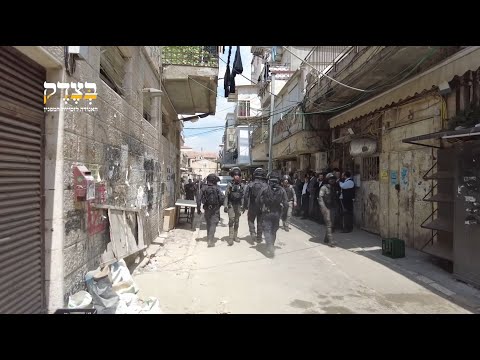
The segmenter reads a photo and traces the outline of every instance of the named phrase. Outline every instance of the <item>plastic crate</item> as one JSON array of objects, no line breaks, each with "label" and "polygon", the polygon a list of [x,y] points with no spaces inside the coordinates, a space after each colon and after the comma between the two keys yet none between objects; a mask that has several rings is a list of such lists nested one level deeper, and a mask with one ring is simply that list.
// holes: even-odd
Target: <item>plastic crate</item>
[{"label": "plastic crate", "polygon": [[382,239],[382,255],[387,256],[391,258],[401,258],[405,257],[405,242],[402,240],[395,238],[385,238],[387,239]]}]

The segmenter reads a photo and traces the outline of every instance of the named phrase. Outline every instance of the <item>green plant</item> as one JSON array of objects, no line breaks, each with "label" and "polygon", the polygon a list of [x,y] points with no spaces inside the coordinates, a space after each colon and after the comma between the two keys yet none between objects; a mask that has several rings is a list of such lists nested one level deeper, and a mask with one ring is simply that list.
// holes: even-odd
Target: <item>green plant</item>
[{"label": "green plant", "polygon": [[476,124],[480,122],[480,107],[476,106],[464,110],[459,113],[448,120],[448,128],[453,131],[456,127],[461,126],[467,128],[475,126]]}]

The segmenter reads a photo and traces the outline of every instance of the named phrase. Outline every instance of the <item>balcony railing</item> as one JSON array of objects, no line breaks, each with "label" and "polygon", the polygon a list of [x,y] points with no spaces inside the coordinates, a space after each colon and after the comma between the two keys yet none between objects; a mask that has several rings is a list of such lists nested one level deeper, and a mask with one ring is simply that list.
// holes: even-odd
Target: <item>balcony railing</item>
[{"label": "balcony railing", "polygon": [[229,164],[237,164],[238,154],[234,154],[233,152],[227,152],[225,153],[224,153],[220,160],[220,162],[222,165]]},{"label": "balcony railing", "polygon": [[[305,59],[305,62],[309,64],[307,65],[309,74],[315,75],[313,76],[308,76],[307,79],[308,85],[309,87],[320,78],[323,76],[322,73],[327,73],[342,59],[351,51],[355,48],[352,46],[315,46],[310,52]],[[315,69],[311,69],[313,65]]]},{"label": "balcony railing", "polygon": [[305,117],[303,113],[298,113],[300,109],[294,108],[289,112],[280,120],[274,124],[273,129],[273,144],[276,144],[300,131],[305,130],[312,130],[305,124]]},{"label": "balcony railing", "polygon": [[163,66],[172,65],[181,65],[203,67],[208,67],[217,68],[219,63],[218,56],[218,46],[165,46],[162,50],[162,60]]}]

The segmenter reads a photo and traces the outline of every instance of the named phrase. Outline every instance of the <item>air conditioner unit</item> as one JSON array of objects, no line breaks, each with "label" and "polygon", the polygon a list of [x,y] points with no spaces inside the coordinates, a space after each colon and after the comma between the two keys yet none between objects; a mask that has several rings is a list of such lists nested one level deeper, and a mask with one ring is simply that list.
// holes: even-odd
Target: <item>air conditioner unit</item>
[{"label": "air conditioner unit", "polygon": [[309,155],[300,155],[299,158],[299,170],[303,171],[310,167],[309,160]]},{"label": "air conditioner unit", "polygon": [[311,167],[313,171],[320,172],[327,168],[327,153],[325,152],[319,152],[312,154],[312,156],[310,162]]},{"label": "air conditioner unit", "polygon": [[368,138],[360,138],[356,139],[352,139],[351,143],[350,144],[350,155],[353,157],[361,157],[373,155],[377,150],[377,144],[376,140]]},{"label": "air conditioner unit", "polygon": [[282,59],[283,51],[283,47],[281,46],[274,46],[272,49],[273,60],[276,62],[280,62]]},{"label": "air conditioner unit", "polygon": [[289,173],[295,171],[296,169],[297,162],[295,161],[287,161],[285,167],[287,172]]}]

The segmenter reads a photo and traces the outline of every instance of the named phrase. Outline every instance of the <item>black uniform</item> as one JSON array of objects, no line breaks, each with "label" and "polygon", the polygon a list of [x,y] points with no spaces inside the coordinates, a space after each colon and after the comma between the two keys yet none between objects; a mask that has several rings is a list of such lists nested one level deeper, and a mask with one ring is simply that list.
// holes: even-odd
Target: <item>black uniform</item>
[{"label": "black uniform", "polygon": [[233,241],[239,242],[237,235],[238,235],[239,219],[243,210],[243,205],[245,189],[245,185],[241,183],[232,182],[228,184],[226,189],[224,203],[224,207],[228,213],[229,219],[229,239],[228,241],[229,245],[233,245]]},{"label": "black uniform", "polygon": [[[248,210],[247,216],[250,235],[252,239],[256,239],[256,241],[260,243],[262,240],[263,227],[262,220],[262,214],[258,205],[255,200],[260,195],[261,191],[268,187],[265,181],[257,177],[255,180],[251,182],[246,186],[244,198],[244,208]],[[257,230],[255,233],[255,220],[257,220]]]},{"label": "black uniform", "polygon": [[197,191],[196,186],[193,182],[190,182],[186,184],[185,185],[184,189],[185,187],[186,200],[194,200],[196,191]]},{"label": "black uniform", "polygon": [[258,205],[262,212],[263,229],[265,233],[265,238],[267,246],[267,255],[273,257],[274,255],[274,244],[276,239],[276,235],[279,228],[279,222],[283,212],[283,209],[288,207],[288,198],[285,190],[279,183],[275,183],[264,188],[260,195],[256,200]]},{"label": "black uniform", "polygon": [[211,247],[215,245],[213,241],[216,228],[220,219],[220,208],[223,204],[224,200],[224,197],[221,191],[216,184],[210,183],[202,186],[199,197],[197,199],[197,210],[200,214],[200,207],[203,203],[203,208],[205,212],[205,218],[207,226],[207,234],[208,246]]}]

